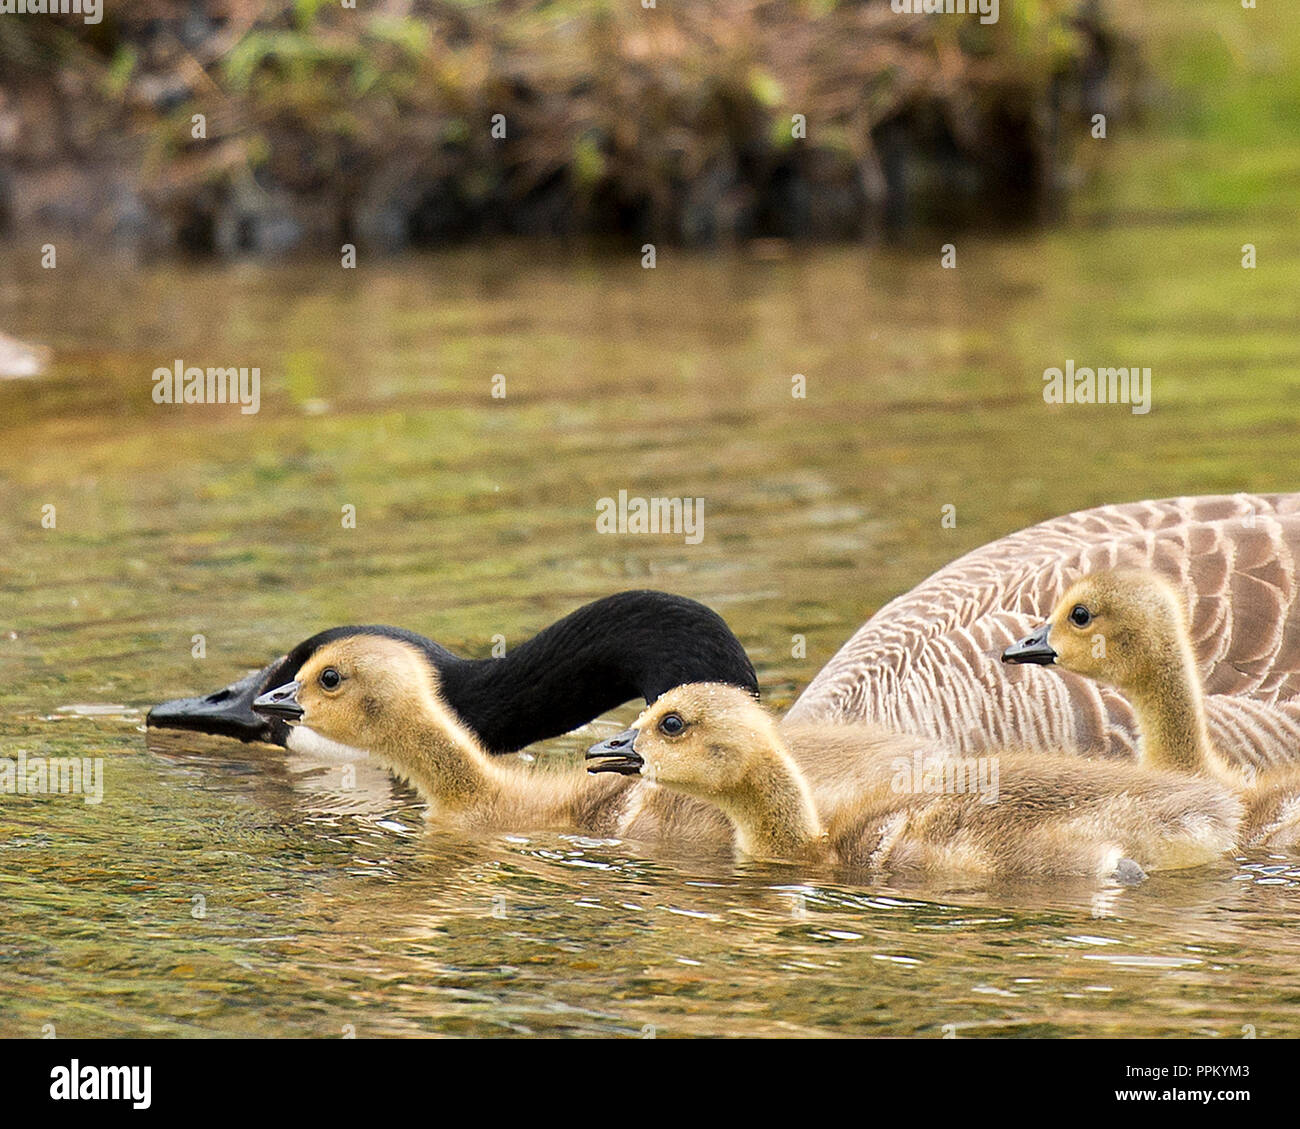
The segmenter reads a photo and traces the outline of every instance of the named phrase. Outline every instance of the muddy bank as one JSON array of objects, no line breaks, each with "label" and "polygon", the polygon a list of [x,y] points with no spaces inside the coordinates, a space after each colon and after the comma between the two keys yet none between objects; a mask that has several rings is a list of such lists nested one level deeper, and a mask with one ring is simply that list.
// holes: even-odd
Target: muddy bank
[{"label": "muddy bank", "polygon": [[423,0],[359,4],[141,1],[90,26],[77,17],[7,16],[0,44],[0,225],[12,234],[75,231],[152,250],[228,255],[335,249],[344,242],[387,251],[491,235],[592,235],[693,245],[766,237],[806,240],[850,239],[934,223],[950,230],[1042,218],[1062,200],[1073,139],[1087,136],[1093,113],[1120,114],[1129,106],[1134,50],[1110,31],[1094,3],[1039,0],[1001,3],[996,24],[974,15],[898,15],[887,0],[860,2],[665,4],[509,1],[471,5]]}]

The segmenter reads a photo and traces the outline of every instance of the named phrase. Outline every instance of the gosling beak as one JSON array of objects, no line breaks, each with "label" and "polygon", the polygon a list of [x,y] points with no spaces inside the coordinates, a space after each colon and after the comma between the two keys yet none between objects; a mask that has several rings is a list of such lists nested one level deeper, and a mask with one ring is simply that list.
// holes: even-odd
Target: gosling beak
[{"label": "gosling beak", "polygon": [[263,741],[284,746],[289,729],[279,717],[258,715],[253,709],[254,699],[283,680],[282,666],[288,656],[276,660],[260,670],[206,696],[170,700],[155,706],[147,713],[146,724],[151,727],[192,731],[236,738],[243,741]]},{"label": "gosling beak", "polygon": [[1053,665],[1057,658],[1057,653],[1047,642],[1051,627],[1051,623],[1045,623],[1030,634],[1007,648],[1001,656],[1003,663]]},{"label": "gosling beak", "polygon": [[598,763],[588,765],[588,773],[593,774],[604,772],[612,772],[624,775],[639,775],[644,765],[644,760],[634,750],[633,745],[640,732],[636,728],[631,728],[618,735],[590,747],[585,756],[588,761],[594,761]]},{"label": "gosling beak", "polygon": [[301,688],[301,682],[293,681],[259,696],[252,702],[252,708],[259,713],[293,722],[301,719],[304,715],[304,711],[297,701],[297,695]]}]

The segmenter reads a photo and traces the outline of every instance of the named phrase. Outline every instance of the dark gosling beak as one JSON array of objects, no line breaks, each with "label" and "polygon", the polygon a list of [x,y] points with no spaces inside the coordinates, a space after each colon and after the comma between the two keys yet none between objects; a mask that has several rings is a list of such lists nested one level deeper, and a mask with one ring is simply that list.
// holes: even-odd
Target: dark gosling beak
[{"label": "dark gosling beak", "polygon": [[588,773],[611,772],[626,775],[638,775],[644,766],[644,760],[634,751],[633,744],[640,733],[637,729],[631,728],[618,735],[590,747],[586,754],[586,760],[596,762],[588,765]]},{"label": "dark gosling beak", "polygon": [[1003,663],[1053,665],[1057,658],[1057,653],[1047,642],[1051,627],[1051,623],[1045,623],[1030,634],[1007,648],[1001,656]]},{"label": "dark gosling beak", "polygon": [[301,688],[301,682],[293,681],[268,692],[256,698],[251,707],[258,713],[291,721],[300,720],[304,715],[304,711],[297,701],[297,695]]}]

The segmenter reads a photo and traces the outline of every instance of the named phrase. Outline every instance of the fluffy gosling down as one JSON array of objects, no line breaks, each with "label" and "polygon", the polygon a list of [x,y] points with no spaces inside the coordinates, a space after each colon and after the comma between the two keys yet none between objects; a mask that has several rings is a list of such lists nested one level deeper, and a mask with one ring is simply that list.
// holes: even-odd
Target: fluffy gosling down
[{"label": "fluffy gosling down", "polygon": [[[460,720],[438,669],[430,663],[419,642],[381,631],[354,630],[319,643],[296,670],[297,678],[256,698],[251,705],[260,714],[307,732],[314,740],[367,749],[375,759],[419,789],[434,822],[483,831],[568,831],[694,848],[729,849],[733,842],[732,825],[714,805],[642,780],[606,775],[596,779],[572,765],[553,770],[531,769],[490,755],[476,732]],[[797,727],[785,736],[817,791],[818,798],[857,793],[863,769],[860,753],[864,738],[845,750],[824,739],[816,728]],[[924,744],[914,738],[881,734],[875,739],[900,754],[911,755]],[[749,697],[748,688],[736,688],[741,697]]]},{"label": "fluffy gosling down", "polygon": [[832,725],[821,727],[822,742],[840,755],[859,749],[857,789],[814,794],[771,716],[746,693],[719,684],[693,684],[672,689],[641,714],[634,727],[589,749],[589,772],[635,775],[716,805],[734,825],[738,850],[759,858],[834,862],[872,870],[917,869],[971,873],[1076,875],[1133,880],[1148,870],[1181,868],[1210,862],[1234,847],[1243,810],[1238,798],[1215,781],[1126,765],[1092,763],[1075,757],[1009,753],[996,757],[996,792],[950,791],[918,787],[912,761],[874,730]]},{"label": "fluffy gosling down", "polygon": [[436,822],[467,830],[576,831],[594,835],[670,840],[726,846],[731,843],[731,828],[715,809],[660,790],[641,788],[638,782],[612,777],[594,780],[578,766],[556,771],[530,769],[492,757],[448,705],[437,673],[418,646],[404,639],[361,631],[321,644],[299,670],[297,679],[257,697],[251,705],[261,714],[312,730],[318,737],[368,751],[379,761],[417,788]]},{"label": "fluffy gosling down", "polygon": [[579,776],[532,772],[492,759],[446,705],[434,670],[415,646],[401,639],[357,633],[320,646],[289,683],[257,697],[252,707],[260,713],[306,727],[329,740],[368,750],[394,773],[415,785],[438,819],[468,828],[583,829],[597,819],[599,806],[613,802],[620,788],[587,789]]},{"label": "fluffy gosling down", "polygon": [[1045,624],[1003,652],[1003,661],[1055,666],[1113,686],[1132,702],[1139,730],[1138,762],[1142,766],[1221,780],[1239,792],[1247,807],[1241,836],[1242,844],[1294,848],[1300,845],[1300,764],[1258,772],[1237,765],[1250,756],[1229,757],[1209,736],[1203,688],[1190,639],[1186,609],[1178,593],[1158,575],[1147,570],[1107,570],[1086,575],[1066,592]]}]

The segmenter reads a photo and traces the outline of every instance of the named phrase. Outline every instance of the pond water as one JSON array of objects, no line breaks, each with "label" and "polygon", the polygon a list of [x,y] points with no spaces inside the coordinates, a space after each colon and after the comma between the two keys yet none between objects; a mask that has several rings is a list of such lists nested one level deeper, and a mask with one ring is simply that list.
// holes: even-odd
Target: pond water
[{"label": "pond water", "polygon": [[[1127,188],[1053,232],[958,240],[958,269],[940,269],[938,245],[688,256],[661,248],[657,269],[642,270],[638,254],[505,246],[378,263],[132,264],[60,244],[57,269],[40,270],[35,242],[0,249],[0,328],[56,351],[44,378],[0,383],[0,755],[102,757],[103,803],[68,796],[0,797],[0,1035],[331,1035],[343,1033],[842,1034],[1300,1034],[1300,859],[1252,856],[1110,892],[1087,885],[901,882],[864,888],[837,874],[547,834],[460,838],[425,826],[418,798],[366,763],[351,786],[339,765],[312,764],[278,749],[143,731],[143,711],[156,700],[214,689],[328,624],[383,621],[414,628],[465,654],[486,655],[498,633],[511,645],[585,601],[624,587],[660,587],[703,599],[726,616],[753,656],[769,704],[781,710],[870,612],[960,553],[1039,519],[1098,503],[1184,493],[1289,490],[1300,484],[1300,340],[1295,333],[1300,237],[1290,207],[1150,210]],[[1067,362],[1151,367],[1152,410],[1043,403],[1043,370]],[[260,368],[260,410],[154,404],[152,372],[182,363]],[[704,498],[704,537],[596,533],[597,501],[628,495]],[[632,706],[535,752],[570,758],[636,714]],[[1240,268],[1241,243],[1268,248],[1256,272]]]}]

